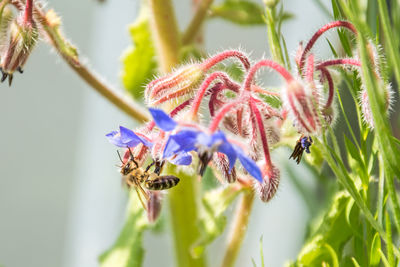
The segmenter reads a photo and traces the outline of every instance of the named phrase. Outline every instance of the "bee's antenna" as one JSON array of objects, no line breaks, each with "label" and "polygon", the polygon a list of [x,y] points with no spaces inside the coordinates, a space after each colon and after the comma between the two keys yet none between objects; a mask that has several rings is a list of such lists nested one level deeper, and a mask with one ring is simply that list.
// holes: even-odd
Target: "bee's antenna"
[{"label": "bee's antenna", "polygon": [[139,166],[137,162],[136,162],[134,157],[130,148],[128,147],[129,152],[131,157],[131,159],[138,169]]},{"label": "bee's antenna", "polygon": [[120,160],[123,165],[123,160],[122,159],[119,151],[117,149],[117,153]]},{"label": "bee's antenna", "polygon": [[132,159],[134,159],[134,157],[130,148],[128,147],[129,152]]}]

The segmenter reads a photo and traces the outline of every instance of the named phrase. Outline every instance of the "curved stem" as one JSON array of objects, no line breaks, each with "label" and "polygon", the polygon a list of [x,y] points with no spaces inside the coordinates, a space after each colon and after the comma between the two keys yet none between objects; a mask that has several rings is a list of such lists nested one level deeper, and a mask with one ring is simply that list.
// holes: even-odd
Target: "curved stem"
[{"label": "curved stem", "polygon": [[328,83],[328,98],[326,103],[324,107],[324,109],[326,109],[330,107],[332,105],[334,96],[334,85],[332,77],[330,73],[326,68],[322,67],[320,67],[320,71],[322,72],[323,77],[325,77],[327,79]]},{"label": "curved stem", "polygon": [[238,100],[228,103],[219,110],[221,111],[219,111],[211,122],[209,128],[209,129],[211,133],[215,132],[218,128],[221,121],[225,116],[225,115],[239,104],[245,101],[244,99],[239,99],[241,100]]},{"label": "curved stem", "polygon": [[272,163],[270,155],[269,149],[266,132],[265,131],[265,127],[262,118],[262,116],[253,99],[251,98],[250,97],[249,104],[252,114],[255,118],[255,122],[257,123],[257,127],[259,132],[261,141],[262,142],[263,150],[266,164],[266,170],[268,174],[269,174],[272,169]]},{"label": "curved stem", "polygon": [[314,57],[312,54],[308,57],[307,62],[307,67],[306,78],[309,83],[313,83],[314,75]]},{"label": "curved stem", "polygon": [[187,45],[191,43],[194,39],[198,33],[205,19],[209,8],[213,2],[213,0],[202,0],[198,2],[196,12],[192,19],[187,28],[184,32],[182,38],[182,43],[183,45]]},{"label": "curved stem", "polygon": [[300,72],[301,72],[305,64],[305,60],[307,55],[312,48],[315,43],[323,33],[324,33],[330,29],[337,27],[343,27],[348,29],[354,33],[355,34],[357,34],[357,31],[354,26],[350,22],[344,21],[335,21],[328,24],[327,24],[318,30],[312,37],[307,44],[300,58],[299,68]]},{"label": "curved stem", "polygon": [[316,69],[318,69],[330,66],[339,65],[350,65],[354,66],[361,67],[361,63],[359,60],[350,58],[341,58],[343,59],[338,59],[328,60],[321,63],[316,66]]},{"label": "curved stem", "polygon": [[239,252],[241,246],[246,233],[249,220],[254,200],[254,190],[249,190],[248,192],[244,192],[244,194],[241,199],[236,209],[235,216],[228,243],[227,249],[224,256],[223,262],[221,266],[224,267],[233,267],[236,260],[238,256]]},{"label": "curved stem", "polygon": [[228,88],[233,86],[234,87],[239,87],[239,85],[235,84],[229,78],[225,73],[221,72],[214,72],[207,77],[201,85],[199,90],[198,90],[194,99],[192,105],[190,112],[193,118],[197,117],[197,114],[202,101],[211,83],[217,79],[221,79],[226,84]]},{"label": "curved stem", "polygon": [[207,59],[202,63],[202,67],[203,67],[205,71],[210,69],[212,67],[224,60],[233,57],[239,59],[243,65],[243,67],[247,70],[249,69],[251,65],[249,60],[245,54],[241,52],[234,50],[229,50],[220,53]]},{"label": "curved stem", "polygon": [[278,72],[286,81],[286,82],[290,82],[294,80],[292,75],[281,65],[271,60],[262,60],[257,63],[250,68],[246,77],[244,84],[244,89],[250,91],[252,86],[251,85],[254,79],[254,77],[257,71],[262,67],[268,67]]},{"label": "curved stem", "polygon": [[26,3],[24,15],[24,22],[25,22],[32,25],[33,23],[32,13],[33,7],[33,0],[27,0]]},{"label": "curved stem", "polygon": [[[71,53],[73,50],[71,45],[65,41],[66,39],[61,33],[58,28],[59,25],[50,23],[44,12],[36,6],[34,6],[34,14],[40,24],[46,33],[51,44],[74,71],[86,82],[94,89],[125,113],[137,121],[142,122],[149,120],[149,116],[146,110],[145,110],[136,103],[118,94],[117,91],[103,83],[96,75],[80,62],[76,53]],[[21,8],[16,1],[13,1],[14,6],[19,9]]]}]

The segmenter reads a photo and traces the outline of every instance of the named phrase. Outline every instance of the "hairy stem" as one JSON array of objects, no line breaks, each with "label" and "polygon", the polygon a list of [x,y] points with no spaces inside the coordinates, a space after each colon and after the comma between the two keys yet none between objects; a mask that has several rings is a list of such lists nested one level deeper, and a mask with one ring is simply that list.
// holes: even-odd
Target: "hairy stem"
[{"label": "hairy stem", "polygon": [[[46,33],[51,45],[55,48],[60,55],[77,74],[94,89],[107,99],[117,107],[138,122],[144,122],[149,120],[149,115],[145,110],[132,100],[129,100],[118,94],[116,90],[107,85],[89,69],[80,62],[76,50],[66,40],[59,29],[59,24],[51,21],[41,9],[35,6],[35,16]],[[15,2],[15,5],[18,9],[18,6]]]},{"label": "hairy stem", "polygon": [[221,266],[224,267],[233,267],[235,262],[237,258],[244,238],[246,233],[249,220],[254,200],[254,190],[248,190],[248,192],[245,192],[240,201],[237,207],[234,220],[229,239],[227,248],[224,257],[223,262]]},{"label": "hairy stem", "polygon": [[184,32],[182,38],[182,44],[185,45],[190,44],[194,39],[197,35],[200,30],[205,19],[209,8],[213,2],[213,0],[202,0],[198,1],[196,10],[195,14],[192,19],[187,28]]}]

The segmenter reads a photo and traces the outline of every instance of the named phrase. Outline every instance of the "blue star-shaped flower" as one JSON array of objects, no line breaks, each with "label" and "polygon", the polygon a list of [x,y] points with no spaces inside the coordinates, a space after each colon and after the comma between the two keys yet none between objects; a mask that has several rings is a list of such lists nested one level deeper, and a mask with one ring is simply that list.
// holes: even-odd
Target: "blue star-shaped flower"
[{"label": "blue star-shaped flower", "polygon": [[111,143],[119,147],[123,147],[125,148],[130,147],[134,147],[140,143],[150,148],[152,147],[152,143],[144,138],[141,137],[137,135],[131,130],[122,126],[120,126],[120,130],[119,132],[115,131],[109,132],[106,136]]},{"label": "blue star-shaped flower", "polygon": [[[230,170],[232,169],[237,158],[248,172],[259,181],[262,182],[262,175],[260,170],[256,163],[244,153],[242,149],[228,141],[224,133],[220,131],[210,134],[206,133],[199,129],[192,127],[184,127],[175,134],[170,135],[164,148],[163,157],[169,159],[178,159],[185,164],[174,163],[180,165],[189,165],[191,162],[191,157],[188,153],[195,150],[199,155],[201,163],[199,172],[202,173],[209,162],[212,158],[213,153],[218,152],[225,154],[228,157]],[[176,129],[177,123],[161,110],[155,109],[149,109],[157,126],[164,131],[171,131]]]}]

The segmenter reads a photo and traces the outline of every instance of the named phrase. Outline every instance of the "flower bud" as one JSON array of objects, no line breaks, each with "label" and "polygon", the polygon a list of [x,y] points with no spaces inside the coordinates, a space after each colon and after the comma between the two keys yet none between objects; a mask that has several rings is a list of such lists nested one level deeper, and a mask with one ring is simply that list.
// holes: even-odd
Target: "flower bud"
[{"label": "flower bud", "polygon": [[0,6],[0,45],[2,45],[6,43],[7,41],[8,31],[13,18],[13,14],[11,10],[7,5],[6,7],[6,2],[5,2],[1,5]]},{"label": "flower bud", "polygon": [[38,30],[35,23],[32,21],[29,22],[24,19],[24,17],[20,17],[11,25],[10,30],[10,35],[9,42],[1,56],[1,67],[3,74],[1,78],[1,82],[3,83],[8,76],[10,86],[12,82],[13,74],[16,70],[22,73],[22,68],[26,62],[31,52],[36,44],[38,37]]},{"label": "flower bud", "polygon": [[311,135],[318,134],[321,129],[321,123],[319,119],[318,113],[320,108],[319,105],[319,86],[312,86],[308,84],[304,85],[298,81],[294,80],[288,83],[285,89],[285,100],[286,102],[285,107],[293,117],[294,123],[298,130],[298,131],[307,135]]},{"label": "flower bud", "polygon": [[224,177],[228,183],[232,183],[236,181],[237,180],[237,176],[235,167],[234,167],[230,170],[229,162],[227,158],[224,154],[220,153],[214,153],[213,157],[213,161]]},{"label": "flower bud", "polygon": [[152,192],[149,192],[149,199],[147,203],[147,216],[150,223],[154,223],[158,218],[161,212],[161,200],[162,202],[161,192],[154,191],[150,191]]},{"label": "flower bud", "polygon": [[[363,86],[359,96],[362,114],[363,119],[366,124],[372,129],[374,129],[374,124],[372,112],[367,92],[366,88]],[[381,87],[383,91],[384,89],[385,105],[385,109],[387,113],[389,113],[393,100],[393,91],[391,85],[389,84],[386,86],[384,85],[382,80],[377,81],[380,89]]]},{"label": "flower bud", "polygon": [[[382,76],[380,66],[380,62],[384,62],[385,58],[379,54],[380,47],[378,47],[370,40],[367,45],[368,56],[369,56],[372,62],[373,66],[374,73],[379,87],[382,91],[378,93],[382,93],[385,101],[385,112],[389,113],[393,100],[393,93],[392,88],[390,84],[384,85],[386,84]],[[359,98],[360,102],[363,119],[368,126],[372,129],[374,129],[374,125],[372,113],[368,96],[364,83],[363,82],[361,89]],[[363,81],[363,77],[361,77],[361,81]]]},{"label": "flower bud", "polygon": [[268,172],[264,171],[263,174],[263,182],[261,183],[257,181],[256,181],[254,185],[255,189],[259,196],[262,201],[267,202],[273,198],[277,191],[279,185],[280,179],[280,173],[279,169],[272,165],[272,169]]},{"label": "flower bud", "polygon": [[191,98],[205,76],[205,72],[201,64],[191,64],[182,67],[167,75],[157,79],[149,83],[146,88],[145,92],[145,96],[148,106],[152,107],[157,106],[171,100],[177,100],[181,103]]}]

